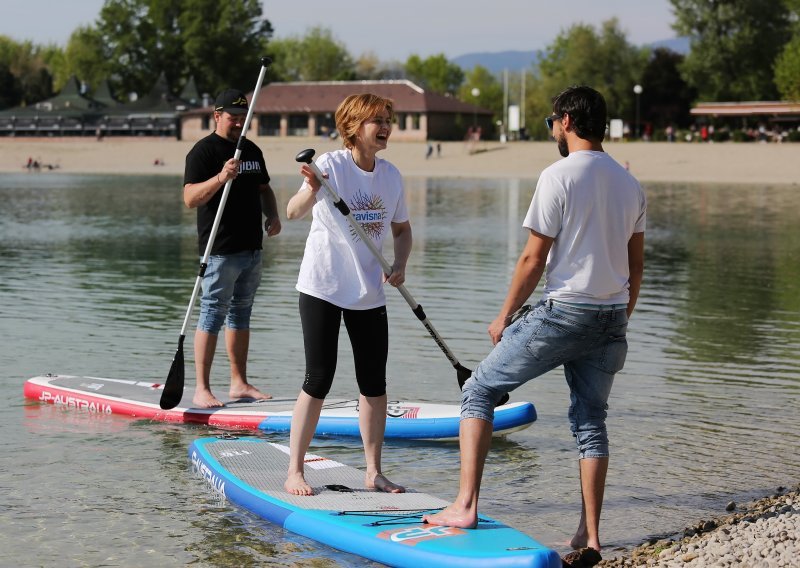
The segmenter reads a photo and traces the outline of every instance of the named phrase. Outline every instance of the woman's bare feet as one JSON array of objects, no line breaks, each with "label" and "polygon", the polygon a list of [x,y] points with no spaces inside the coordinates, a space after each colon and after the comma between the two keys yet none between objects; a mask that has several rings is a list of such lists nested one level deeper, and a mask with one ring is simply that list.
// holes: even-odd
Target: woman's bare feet
[{"label": "woman's bare feet", "polygon": [[310,485],[306,481],[302,473],[298,473],[294,474],[288,474],[287,480],[284,484],[284,487],[287,492],[294,495],[303,496],[308,496],[313,495],[313,490]]},{"label": "woman's bare feet", "polygon": [[222,402],[213,395],[210,390],[204,390],[196,390],[192,401],[195,408],[212,408],[223,407],[224,403]]},{"label": "woman's bare feet", "polygon": [[431,515],[424,515],[422,519],[424,523],[440,526],[445,526],[469,529],[474,529],[477,525],[477,512],[466,509],[463,509],[453,504],[438,513]]},{"label": "woman's bare feet", "polygon": [[378,473],[373,476],[367,473],[365,484],[368,489],[376,489],[383,492],[392,493],[405,493],[405,488],[390,481],[381,473]]},{"label": "woman's bare feet", "polygon": [[248,398],[258,400],[267,400],[272,398],[271,395],[263,393],[253,386],[249,384],[245,384],[235,389],[232,386],[229,392],[230,399],[239,399]]}]

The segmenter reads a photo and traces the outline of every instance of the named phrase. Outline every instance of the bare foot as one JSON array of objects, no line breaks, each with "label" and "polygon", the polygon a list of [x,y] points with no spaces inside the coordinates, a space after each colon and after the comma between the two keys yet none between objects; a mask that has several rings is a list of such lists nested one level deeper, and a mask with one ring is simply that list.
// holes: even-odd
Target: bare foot
[{"label": "bare foot", "polygon": [[229,393],[230,399],[236,399],[249,398],[257,400],[267,400],[272,398],[271,395],[263,393],[253,386],[249,384],[244,384],[242,387],[235,390],[232,387]]},{"label": "bare foot", "polygon": [[296,474],[288,474],[287,480],[284,484],[284,487],[287,492],[294,495],[303,496],[308,496],[313,495],[313,490],[310,485],[306,482],[302,473]]},{"label": "bare foot", "polygon": [[588,539],[586,534],[581,534],[577,533],[569,542],[569,546],[575,550],[578,550],[587,546]]},{"label": "bare foot", "polygon": [[599,541],[590,540],[587,532],[583,527],[579,527],[575,534],[569,543],[569,546],[575,550],[580,550],[586,548],[591,548],[597,551],[601,551],[602,549]]},{"label": "bare foot", "polygon": [[212,408],[223,407],[224,403],[222,402],[213,395],[210,390],[196,390],[193,400],[194,407],[199,408]]},{"label": "bare foot", "polygon": [[369,474],[367,474],[365,484],[368,489],[376,489],[383,492],[392,493],[405,493],[405,488],[390,481],[382,474],[378,473],[370,480]]},{"label": "bare foot", "polygon": [[439,513],[431,515],[424,515],[422,519],[424,523],[440,526],[445,526],[469,529],[474,529],[477,525],[477,513],[469,510],[458,508],[454,503]]}]

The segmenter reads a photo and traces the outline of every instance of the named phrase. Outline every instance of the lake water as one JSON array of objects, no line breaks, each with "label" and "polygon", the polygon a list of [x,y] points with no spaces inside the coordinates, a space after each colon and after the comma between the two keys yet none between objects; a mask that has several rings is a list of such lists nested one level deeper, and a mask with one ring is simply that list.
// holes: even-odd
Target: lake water
[{"label": "lake water", "polygon": [[[368,566],[372,563],[290,534],[230,504],[220,504],[190,472],[186,449],[193,439],[217,432],[209,427],[158,423],[61,409],[23,400],[25,379],[45,372],[163,381],[169,369],[197,269],[194,212],[182,207],[180,177],[79,176],[43,173],[0,177],[0,333],[3,448],[0,464],[0,566],[261,566],[265,565]],[[728,500],[744,501],[800,480],[798,418],[800,406],[800,187],[647,184],[649,207],[645,282],[629,331],[630,356],[612,391],[609,425],[613,449],[600,536],[607,548],[630,547],[650,536],[671,534],[699,518],[721,513]],[[408,179],[406,183],[415,241],[405,283],[462,363],[472,369],[492,348],[485,330],[500,306],[526,233],[520,227],[535,180]],[[540,417],[531,427],[493,444],[482,493],[482,512],[507,522],[564,553],[577,523],[580,506],[575,448],[567,422],[568,391],[559,369],[525,385],[511,399],[533,401]],[[304,371],[295,282],[309,221],[285,222],[282,234],[266,243],[263,281],[256,302],[249,367],[252,383],[285,397],[297,394]],[[389,393],[391,398],[459,403],[455,371],[397,293],[388,289],[390,321]],[[458,444],[387,441],[383,468],[393,479],[421,491],[453,498],[458,480]],[[311,449],[361,468],[364,459],[357,439],[316,439]],[[339,368],[331,396],[352,398],[356,392],[348,341],[342,336]],[[219,351],[211,383],[221,396],[227,391],[226,355]],[[299,177],[273,179],[282,208],[296,188]],[[188,340],[187,375],[192,377],[192,349]],[[257,434],[285,443],[288,436]]]}]

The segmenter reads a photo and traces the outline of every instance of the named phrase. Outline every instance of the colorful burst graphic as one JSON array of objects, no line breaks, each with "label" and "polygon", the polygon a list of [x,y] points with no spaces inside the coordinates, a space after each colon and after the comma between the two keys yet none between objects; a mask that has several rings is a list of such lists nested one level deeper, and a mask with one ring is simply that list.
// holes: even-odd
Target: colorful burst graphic
[{"label": "colorful burst graphic", "polygon": [[[386,211],[382,200],[380,196],[374,195],[369,196],[363,193],[359,190],[353,197],[349,206],[354,219],[358,222],[366,234],[373,239],[379,239],[383,233],[384,227],[384,220],[386,216]],[[350,230],[351,235],[357,243],[360,238],[351,225]]]}]

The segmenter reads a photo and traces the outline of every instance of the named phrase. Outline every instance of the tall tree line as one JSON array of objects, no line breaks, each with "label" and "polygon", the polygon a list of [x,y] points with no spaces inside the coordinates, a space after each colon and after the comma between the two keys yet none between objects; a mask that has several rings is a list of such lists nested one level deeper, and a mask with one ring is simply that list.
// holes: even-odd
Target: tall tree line
[{"label": "tall tree line", "polygon": [[[800,4],[799,0],[671,0],[676,18],[673,28],[680,34],[690,38],[691,49],[680,69],[685,80],[696,89],[700,101],[739,101],[774,100],[782,96],[791,98],[793,88],[782,79],[792,65],[792,58],[797,57],[800,38],[797,27]],[[800,69],[794,66],[795,77]]]}]

